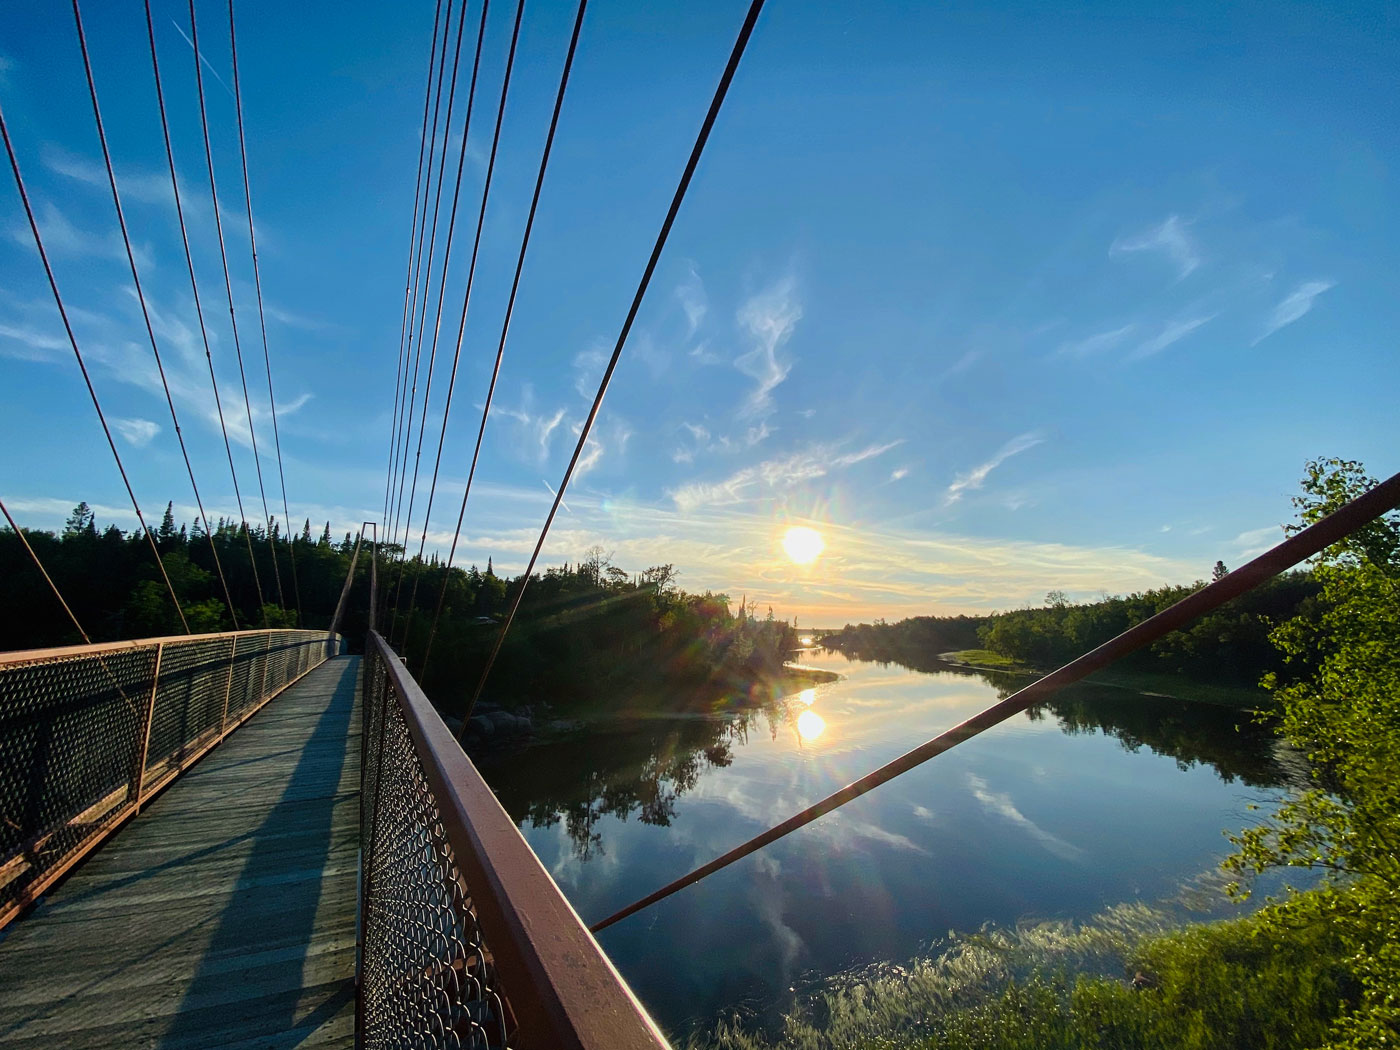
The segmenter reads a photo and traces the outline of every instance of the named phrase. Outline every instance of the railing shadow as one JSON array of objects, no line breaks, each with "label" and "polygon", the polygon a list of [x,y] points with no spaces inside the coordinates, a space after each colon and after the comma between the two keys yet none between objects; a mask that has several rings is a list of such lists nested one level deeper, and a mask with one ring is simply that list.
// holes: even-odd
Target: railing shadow
[{"label": "railing shadow", "polygon": [[[168,1030],[156,1045],[162,1050],[180,1050],[205,1044],[236,1020],[240,1036],[269,1048],[293,1048],[353,999],[353,977],[303,987],[303,976],[322,898],[324,868],[330,855],[333,815],[348,749],[346,741],[356,698],[356,663],[346,662],[329,703],[308,739],[282,796],[251,835],[252,847]],[[250,968],[247,957],[253,953],[263,957]]]}]

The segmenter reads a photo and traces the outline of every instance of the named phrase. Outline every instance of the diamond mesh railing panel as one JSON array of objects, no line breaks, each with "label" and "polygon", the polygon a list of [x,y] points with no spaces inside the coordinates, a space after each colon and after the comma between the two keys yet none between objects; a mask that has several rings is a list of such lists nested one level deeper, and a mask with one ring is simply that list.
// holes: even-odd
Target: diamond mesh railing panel
[{"label": "diamond mesh railing panel", "polygon": [[13,664],[0,669],[0,913],[24,894],[42,874],[65,860],[119,813],[128,800],[132,778],[139,762],[158,646],[103,653],[101,659],[79,656]]},{"label": "diamond mesh railing panel", "polygon": [[146,760],[147,776],[158,776],[163,769],[187,756],[207,734],[221,729],[230,658],[235,638],[224,637],[203,641],[166,645],[163,650]]},{"label": "diamond mesh railing panel", "polygon": [[[143,792],[155,789],[199,758],[245,715],[338,649],[336,640],[319,631],[267,631],[159,639],[0,655],[0,927],[141,805]],[[274,673],[266,679],[263,672],[268,646],[276,646]]]},{"label": "diamond mesh railing panel", "polygon": [[509,1046],[510,1014],[434,795],[410,735],[396,692],[385,675],[381,660],[372,654],[366,661],[366,695],[371,705],[365,786],[366,793],[365,920],[362,966],[362,1036],[366,1050],[385,1048],[503,1048]]},{"label": "diamond mesh railing panel", "polygon": [[267,632],[261,632],[255,635],[240,638],[235,663],[235,677],[241,677],[243,687],[235,698],[230,699],[228,721],[234,721],[255,707],[263,695],[269,636]]}]

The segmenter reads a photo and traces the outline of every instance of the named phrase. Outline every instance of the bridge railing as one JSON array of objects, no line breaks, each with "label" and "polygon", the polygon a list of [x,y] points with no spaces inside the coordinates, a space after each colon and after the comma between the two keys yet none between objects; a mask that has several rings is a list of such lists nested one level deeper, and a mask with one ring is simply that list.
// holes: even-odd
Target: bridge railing
[{"label": "bridge railing", "polygon": [[0,654],[0,928],[7,923],[140,808],[144,801],[180,774],[289,684],[339,651],[340,637],[323,631],[263,630],[147,639]]},{"label": "bridge railing", "polygon": [[370,632],[363,674],[365,732],[363,736],[360,1008],[359,1029],[366,1050],[394,1047],[560,1047],[658,1050],[668,1044],[617,973],[407,670],[377,632]]}]

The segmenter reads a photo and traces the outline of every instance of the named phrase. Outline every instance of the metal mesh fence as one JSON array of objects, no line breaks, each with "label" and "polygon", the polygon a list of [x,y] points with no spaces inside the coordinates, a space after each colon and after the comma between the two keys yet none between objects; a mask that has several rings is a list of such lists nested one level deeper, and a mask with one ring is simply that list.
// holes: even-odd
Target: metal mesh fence
[{"label": "metal mesh fence", "polygon": [[362,827],[364,856],[361,1030],[364,1048],[471,1048],[477,1050],[508,1047],[514,1026],[436,799],[409,730],[397,690],[378,651],[370,645],[364,672],[366,724]]},{"label": "metal mesh fence", "polygon": [[336,652],[339,643],[324,632],[279,630],[149,640],[0,655],[0,927],[6,923],[141,804],[143,794],[186,768],[274,693]]}]

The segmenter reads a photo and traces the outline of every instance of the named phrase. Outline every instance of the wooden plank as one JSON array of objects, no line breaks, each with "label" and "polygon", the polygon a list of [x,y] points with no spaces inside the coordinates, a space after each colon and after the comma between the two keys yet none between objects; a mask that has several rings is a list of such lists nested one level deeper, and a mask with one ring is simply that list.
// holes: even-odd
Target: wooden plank
[{"label": "wooden plank", "polygon": [[358,658],[340,656],[318,667],[257,714],[153,802],[26,916],[0,934],[0,1047],[145,1047],[180,1050],[208,1047],[353,1048],[359,763]]}]

